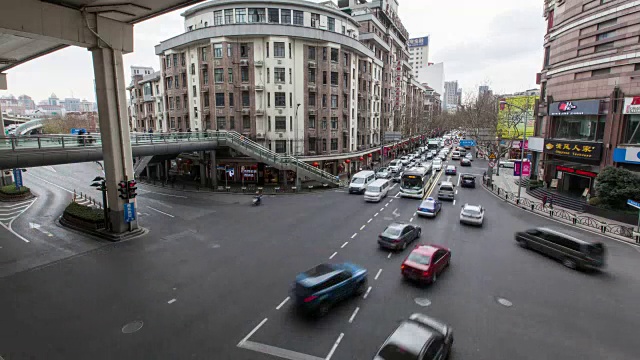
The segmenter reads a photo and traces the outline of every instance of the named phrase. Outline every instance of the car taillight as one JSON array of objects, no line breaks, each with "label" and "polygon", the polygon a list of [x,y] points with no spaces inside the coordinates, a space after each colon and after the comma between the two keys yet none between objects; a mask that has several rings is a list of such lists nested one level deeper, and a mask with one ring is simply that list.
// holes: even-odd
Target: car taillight
[{"label": "car taillight", "polygon": [[304,299],[304,302],[307,303],[312,301],[316,299],[318,297],[313,295],[311,296],[309,296]]},{"label": "car taillight", "polygon": [[401,270],[404,270],[406,266],[403,264],[401,266]]},{"label": "car taillight", "polygon": [[422,274],[422,276],[428,276],[429,272],[427,271],[423,271]]},{"label": "car taillight", "polygon": [[399,239],[395,239],[391,241],[394,243],[396,243],[400,241]]}]

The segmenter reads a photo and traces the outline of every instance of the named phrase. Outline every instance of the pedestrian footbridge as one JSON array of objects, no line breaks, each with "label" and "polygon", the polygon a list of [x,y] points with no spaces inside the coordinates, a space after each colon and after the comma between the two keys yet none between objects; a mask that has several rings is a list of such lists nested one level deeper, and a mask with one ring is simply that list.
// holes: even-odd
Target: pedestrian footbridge
[{"label": "pedestrian footbridge", "polygon": [[[307,177],[325,184],[336,186],[340,185],[338,179],[333,175],[291,156],[282,155],[274,152],[233,131],[218,131],[214,132],[139,134],[131,134],[132,157],[144,157],[158,155],[171,155],[185,152],[206,151],[214,150],[220,147],[228,147],[277,169],[297,171],[299,177]],[[34,136],[0,137],[0,169],[34,167],[104,160],[100,135],[40,135]]]}]

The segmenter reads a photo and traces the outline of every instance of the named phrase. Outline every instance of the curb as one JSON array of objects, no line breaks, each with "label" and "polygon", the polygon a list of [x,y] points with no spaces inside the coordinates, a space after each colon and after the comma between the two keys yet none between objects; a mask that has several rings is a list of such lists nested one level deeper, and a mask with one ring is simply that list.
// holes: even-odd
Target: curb
[{"label": "curb", "polygon": [[581,230],[597,235],[613,240],[627,244],[633,246],[636,250],[640,249],[640,244],[632,241],[628,238],[615,235],[606,234],[601,232],[596,231],[589,228],[576,226],[570,223],[559,220],[552,217],[545,216],[536,212],[532,212],[532,211],[517,205],[514,203],[506,201],[492,191],[484,184],[482,184],[482,188],[498,199],[505,203],[524,211],[556,222],[576,229]]},{"label": "curb", "polygon": [[[174,187],[172,188],[167,186],[155,185],[151,183],[140,181],[139,184],[160,189],[166,189],[176,191],[192,193],[220,194],[232,195],[236,195],[240,196],[245,195],[255,195],[255,192],[248,192],[244,193],[238,192],[231,192],[203,190],[181,189]],[[263,195],[275,196],[290,195],[296,195],[309,194],[315,192],[322,192],[342,188],[341,186],[335,188],[327,186],[326,189],[317,190],[309,191],[303,191],[305,190],[294,192],[285,192],[263,193]],[[314,189],[319,189],[323,186],[318,187],[314,186]]]},{"label": "curb", "polygon": [[86,234],[102,239],[107,240],[111,242],[119,242],[136,238],[147,234],[149,231],[148,229],[141,227],[131,232],[128,232],[124,234],[112,234],[101,231],[93,230],[88,230],[75,225],[70,223],[61,215],[60,215],[58,219],[58,223],[63,227],[74,231],[82,234]]}]

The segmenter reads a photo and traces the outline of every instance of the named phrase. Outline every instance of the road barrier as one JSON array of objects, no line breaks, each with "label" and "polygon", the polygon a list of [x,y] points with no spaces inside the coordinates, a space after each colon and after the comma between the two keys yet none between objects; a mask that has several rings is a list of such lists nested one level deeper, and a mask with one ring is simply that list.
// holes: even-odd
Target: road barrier
[{"label": "road barrier", "polygon": [[527,198],[521,198],[519,201],[516,193],[510,192],[503,189],[494,184],[488,185],[486,178],[483,182],[483,186],[488,190],[495,194],[504,201],[515,205],[525,210],[542,215],[545,215],[549,217],[575,227],[592,229],[608,235],[613,235],[624,238],[626,240],[633,240],[640,245],[640,236],[634,236],[634,227],[629,225],[613,224],[588,216],[570,212],[562,208],[555,208],[551,205],[540,202],[533,201]]}]

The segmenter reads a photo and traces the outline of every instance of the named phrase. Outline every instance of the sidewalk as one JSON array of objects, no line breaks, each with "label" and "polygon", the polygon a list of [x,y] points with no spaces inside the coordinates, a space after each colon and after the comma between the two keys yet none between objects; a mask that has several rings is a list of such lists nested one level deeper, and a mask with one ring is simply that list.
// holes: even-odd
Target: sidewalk
[{"label": "sidewalk", "polygon": [[493,186],[489,187],[483,184],[484,188],[500,197],[502,200],[508,202],[525,210],[541,215],[548,216],[553,219],[581,229],[599,233],[606,236],[633,244],[640,244],[640,238],[634,238],[634,226],[627,224],[585,213],[571,211],[559,206],[554,205],[551,209],[548,204],[544,207],[541,201],[526,193],[526,187],[522,188],[520,202],[517,198],[518,187],[516,179],[513,175],[502,173],[502,168],[500,176],[493,176]]}]

